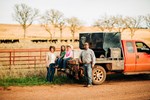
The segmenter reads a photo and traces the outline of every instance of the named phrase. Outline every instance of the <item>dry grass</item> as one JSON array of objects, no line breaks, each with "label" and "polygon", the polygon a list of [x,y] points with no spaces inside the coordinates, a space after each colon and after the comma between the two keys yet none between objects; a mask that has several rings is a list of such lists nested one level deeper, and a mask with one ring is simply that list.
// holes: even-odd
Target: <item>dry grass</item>
[{"label": "dry grass", "polygon": [[[62,42],[64,43],[56,43],[58,44],[52,43],[33,43],[30,41],[29,40],[33,38],[49,38],[49,34],[39,25],[32,25],[32,26],[28,28],[27,33],[27,39],[26,37],[25,41],[21,41],[20,43],[8,44],[3,44],[5,43],[0,44],[0,49],[21,49],[26,48],[24,49],[33,48],[49,48],[50,45],[52,45],[56,47],[56,48],[60,48],[61,45],[65,45],[68,44],[68,43]],[[4,66],[1,63],[0,66],[0,78],[11,77],[22,77],[31,76],[37,74],[41,75],[45,75],[46,71],[46,70],[44,67],[40,69],[36,69],[36,71],[34,68],[28,69],[23,68],[23,66],[21,65],[11,66],[14,68],[20,68],[22,69],[18,69],[4,70],[4,67],[7,68],[9,68],[9,66]],[[0,24],[0,39],[13,39],[11,38],[19,39],[17,38],[24,40],[23,37],[23,31],[20,25],[14,25],[4,24]],[[133,38],[134,39],[142,40],[148,44],[150,47],[150,30],[146,29],[141,29],[136,32]],[[79,33],[84,32],[99,32],[99,30],[98,28],[90,27],[84,27],[74,35],[77,39],[79,37]],[[68,39],[69,39],[72,37],[68,28],[66,27],[63,31],[63,38]],[[122,39],[130,39],[130,34],[129,30],[127,30],[122,33]],[[60,34],[59,30],[57,28],[55,31],[54,38],[59,38]],[[75,43],[69,42],[70,45],[71,44],[76,48],[78,47],[78,43]],[[54,30],[51,31],[54,33]]]},{"label": "dry grass", "polygon": [[9,48],[14,49],[23,49],[38,48],[49,48],[50,45],[57,47],[55,48],[60,48],[61,44],[62,45],[72,44],[75,48],[78,48],[78,43],[74,43],[70,42],[66,43],[67,42],[58,43],[54,44],[56,43],[47,43],[49,42],[45,43],[35,43],[28,41],[30,42],[25,42],[17,43],[9,44],[1,43],[0,45],[0,49],[11,49]]},{"label": "dry grass", "polygon": [[[23,30],[20,25],[16,24],[17,25],[13,24],[14,25],[8,24],[0,24],[0,38],[23,38]],[[26,33],[27,39],[30,38],[49,38],[49,33],[44,30],[44,28],[43,28],[39,25],[34,25],[30,26],[27,30],[27,35]],[[139,38],[137,39],[142,38],[150,37],[150,29],[141,29],[135,32],[135,34],[134,39]],[[75,33],[75,37],[77,38],[79,37],[79,33],[84,32],[99,32],[101,31],[97,28],[93,27],[85,27],[85,26],[80,29],[80,30]],[[72,36],[68,27],[64,28],[62,35],[63,33],[63,38],[64,38],[68,39],[72,37]],[[60,33],[58,29],[55,29],[55,32],[54,29],[51,29],[52,33],[54,33],[53,36],[54,38],[58,38],[60,37]],[[130,32],[131,31],[127,30],[123,32],[123,34],[122,38],[125,39],[130,39]],[[115,30],[114,30],[112,31],[117,31]]]},{"label": "dry grass", "polygon": [[[50,43],[33,43],[29,41],[34,38],[43,39],[41,38],[48,39],[49,37],[49,33],[44,30],[40,25],[34,25],[30,26],[27,30],[27,32],[26,36],[27,36],[25,40],[23,39],[23,31],[20,25],[2,24],[0,24],[0,39],[7,39],[18,38],[22,40],[22,39],[25,41],[21,41],[20,43],[8,44],[0,44],[0,49],[15,48],[47,48],[50,46],[48,45],[53,45],[57,47],[57,48],[61,46],[60,45],[64,44],[65,46],[67,43],[56,43],[58,44]],[[136,31],[134,36],[133,39],[143,40],[144,41],[149,44],[150,44],[150,40],[146,38],[150,38],[150,30],[148,29],[141,29],[137,31]],[[97,32],[101,31],[97,28],[93,27],[82,27],[81,30],[80,30],[75,33],[75,37],[78,38],[79,38],[79,33],[86,32]],[[63,37],[64,39],[68,39],[72,38],[72,36],[68,27],[66,27],[63,31]],[[131,39],[130,36],[130,32],[129,30],[125,30],[122,34],[122,39]],[[53,37],[54,38],[58,38],[60,37],[60,33],[58,29],[52,29]],[[73,45],[75,46],[73,47],[78,47],[78,43],[70,43],[72,42],[68,43]],[[115,31],[114,29],[113,31]]]},{"label": "dry grass", "polygon": [[0,66],[0,79],[7,78],[11,78],[9,77],[14,78],[20,78],[24,77],[37,76],[45,76],[46,74],[46,70],[45,66],[44,66],[40,68],[33,68],[35,67],[29,68],[21,68],[24,66],[20,65],[16,65],[14,66],[10,66],[13,68],[9,69],[6,69],[6,67],[9,68],[9,66]]}]

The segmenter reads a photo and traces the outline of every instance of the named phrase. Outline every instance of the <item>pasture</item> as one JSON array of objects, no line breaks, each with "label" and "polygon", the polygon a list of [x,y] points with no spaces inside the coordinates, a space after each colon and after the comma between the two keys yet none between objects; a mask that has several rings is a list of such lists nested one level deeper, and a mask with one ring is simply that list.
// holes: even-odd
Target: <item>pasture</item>
[{"label": "pasture", "polygon": [[[52,45],[59,49],[61,45],[65,45],[69,44],[73,45],[74,48],[79,48],[78,37],[79,39],[79,33],[92,32],[100,32],[100,30],[98,28],[87,26],[82,27],[80,30],[75,33],[75,37],[76,41],[74,43],[72,40],[72,36],[68,27],[67,27],[63,30],[62,37],[63,37],[61,41],[59,37],[60,35],[60,33],[58,29],[52,30],[53,34],[53,38],[51,40],[49,37],[49,33],[44,30],[40,25],[33,25],[27,29],[26,38],[23,38],[23,31],[20,25],[2,24],[0,24],[0,51],[5,50],[14,50],[14,51],[18,49],[24,50],[39,49],[46,49],[47,51],[42,53],[43,58],[41,58],[44,60],[45,55],[48,50],[49,46]],[[36,59],[32,56],[39,56],[41,54],[38,52],[24,53],[19,52],[21,53],[16,53],[15,55],[12,53],[11,57],[7,58],[4,59],[5,56],[10,56],[10,53],[2,53],[0,54],[1,56],[0,60],[8,60],[8,62],[0,62],[0,78],[5,77],[10,77],[8,76],[15,77],[20,77],[31,76],[35,74],[45,75],[46,71],[45,65],[44,62],[41,64],[38,63],[37,59],[41,59],[37,57]],[[144,41],[144,42],[150,46],[150,30],[148,29],[138,29],[140,30],[136,31],[134,36],[133,39],[140,40]],[[16,56],[31,56],[30,58],[15,58],[15,60],[22,60],[24,59],[33,60],[33,61],[29,61],[25,62],[26,61],[20,61],[20,63],[14,63],[14,57]],[[121,35],[121,38],[124,39],[131,39],[130,36],[130,32],[129,30],[125,30]],[[37,61],[36,62],[36,64],[30,65],[29,62],[31,63],[35,63],[34,61]],[[19,64],[21,63],[26,63],[24,64]],[[10,63],[12,64],[10,66],[9,62]],[[75,54],[76,56],[79,54]],[[115,30],[116,29],[112,30],[115,31]],[[6,63],[7,63],[9,64],[5,64]]]}]

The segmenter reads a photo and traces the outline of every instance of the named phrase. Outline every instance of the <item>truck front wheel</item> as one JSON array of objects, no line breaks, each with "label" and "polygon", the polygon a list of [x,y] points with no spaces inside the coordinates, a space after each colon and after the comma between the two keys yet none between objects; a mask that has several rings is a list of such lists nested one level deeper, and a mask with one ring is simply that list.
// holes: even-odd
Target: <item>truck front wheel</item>
[{"label": "truck front wheel", "polygon": [[105,81],[106,77],[106,73],[105,69],[101,66],[97,65],[96,64],[92,71],[92,78],[93,84],[97,85],[101,84]]}]

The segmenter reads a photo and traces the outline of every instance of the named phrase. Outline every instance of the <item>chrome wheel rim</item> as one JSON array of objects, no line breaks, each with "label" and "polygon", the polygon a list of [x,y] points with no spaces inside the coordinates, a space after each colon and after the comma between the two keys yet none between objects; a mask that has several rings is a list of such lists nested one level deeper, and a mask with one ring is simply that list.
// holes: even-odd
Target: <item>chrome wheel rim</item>
[{"label": "chrome wheel rim", "polygon": [[104,74],[103,76],[103,71],[102,71],[98,69],[97,68],[94,72],[93,76],[94,80],[98,81],[98,82],[103,80]]}]

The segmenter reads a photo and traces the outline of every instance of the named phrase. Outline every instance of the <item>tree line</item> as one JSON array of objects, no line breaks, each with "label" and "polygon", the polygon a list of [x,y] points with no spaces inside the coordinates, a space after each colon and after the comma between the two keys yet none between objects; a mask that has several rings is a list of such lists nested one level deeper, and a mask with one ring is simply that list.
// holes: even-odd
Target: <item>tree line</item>
[{"label": "tree line", "polygon": [[[24,31],[24,39],[26,36],[26,31],[28,27],[32,25],[34,21],[38,20],[42,27],[49,33],[50,39],[52,39],[54,34],[56,32],[51,30],[59,29],[60,33],[60,39],[62,39],[62,35],[63,31],[66,26],[69,27],[70,33],[71,31],[72,38],[74,41],[75,34],[77,31],[81,29],[83,24],[81,20],[76,17],[66,18],[62,12],[58,10],[54,9],[47,10],[44,14],[40,14],[39,10],[34,8],[32,8],[25,4],[16,4],[14,7],[13,17],[22,27]],[[138,16],[134,17],[118,15],[114,16],[107,16],[109,15],[100,16],[99,19],[95,20],[91,26],[96,27],[101,31],[103,32],[106,31],[110,32],[116,30],[114,31],[121,32],[121,34],[124,30],[129,29],[131,38],[133,38],[134,35],[136,31],[142,28],[150,29],[150,14],[148,14],[144,16]]]}]

